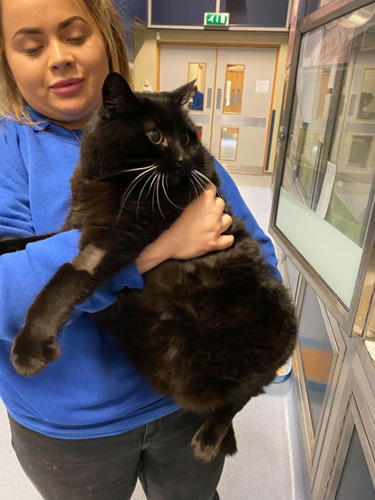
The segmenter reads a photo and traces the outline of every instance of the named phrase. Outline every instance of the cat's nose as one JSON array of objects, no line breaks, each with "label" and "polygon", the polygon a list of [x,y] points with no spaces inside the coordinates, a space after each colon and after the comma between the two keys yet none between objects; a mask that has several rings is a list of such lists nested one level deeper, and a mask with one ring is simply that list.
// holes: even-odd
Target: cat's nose
[{"label": "cat's nose", "polygon": [[180,174],[184,176],[189,174],[188,173],[190,172],[191,168],[191,162],[185,158],[181,161],[177,162],[177,168]]},{"label": "cat's nose", "polygon": [[185,155],[183,150],[181,146],[179,145],[175,145],[173,153],[173,155],[175,159],[176,164],[179,165],[183,163],[185,159]]}]

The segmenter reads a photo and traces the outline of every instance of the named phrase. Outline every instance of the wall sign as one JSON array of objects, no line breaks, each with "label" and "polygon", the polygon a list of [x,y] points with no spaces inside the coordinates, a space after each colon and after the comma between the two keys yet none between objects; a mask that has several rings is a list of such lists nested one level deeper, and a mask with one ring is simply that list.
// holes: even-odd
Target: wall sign
[{"label": "wall sign", "polygon": [[228,13],[205,13],[204,16],[204,26],[229,26],[229,22],[230,14]]}]

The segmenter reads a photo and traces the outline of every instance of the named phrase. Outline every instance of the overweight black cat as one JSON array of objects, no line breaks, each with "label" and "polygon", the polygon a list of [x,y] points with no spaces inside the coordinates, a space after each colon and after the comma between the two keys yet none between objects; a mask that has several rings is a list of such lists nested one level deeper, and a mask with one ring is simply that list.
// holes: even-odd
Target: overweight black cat
[{"label": "overweight black cat", "polygon": [[[186,261],[169,260],[144,275],[145,290],[123,289],[114,305],[94,315],[100,326],[114,333],[139,372],[148,379],[154,390],[172,397],[182,407],[207,418],[192,440],[195,458],[208,463],[220,453],[233,454],[237,449],[231,420],[252,397],[259,395],[275,376],[276,371],[292,353],[297,335],[293,308],[286,291],[262,256],[258,243],[248,234],[242,221],[234,217],[229,233],[234,235],[234,245],[228,249]],[[18,374],[32,376],[59,357],[58,336],[77,303],[83,302],[100,286],[137,257],[140,252],[172,224],[186,206],[204,190],[208,183],[219,184],[212,157],[198,140],[195,128],[183,107],[189,95],[190,83],[171,93],[135,94],[119,74],[109,74],[103,88],[103,104],[86,126],[81,143],[80,159],[71,181],[72,203],[63,231],[75,228],[81,229],[80,253],[73,261],[62,266],[37,297],[29,310],[25,325],[15,338],[11,359]],[[30,239],[1,241],[1,253],[23,248]]]}]

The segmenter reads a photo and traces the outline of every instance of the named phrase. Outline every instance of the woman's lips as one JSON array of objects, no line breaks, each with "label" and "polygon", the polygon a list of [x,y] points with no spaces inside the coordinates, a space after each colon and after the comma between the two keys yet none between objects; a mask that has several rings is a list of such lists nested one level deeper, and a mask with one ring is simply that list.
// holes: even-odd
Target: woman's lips
[{"label": "woman's lips", "polygon": [[80,91],[83,87],[84,83],[84,79],[80,79],[82,80],[77,80],[70,82],[69,81],[63,82],[59,82],[56,84],[50,87],[50,90],[56,94],[63,95],[72,94]]}]

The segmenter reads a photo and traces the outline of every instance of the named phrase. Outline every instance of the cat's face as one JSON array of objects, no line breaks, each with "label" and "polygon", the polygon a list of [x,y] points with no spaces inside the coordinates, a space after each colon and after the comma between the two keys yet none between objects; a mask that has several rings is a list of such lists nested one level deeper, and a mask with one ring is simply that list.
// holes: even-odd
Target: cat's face
[{"label": "cat's face", "polygon": [[[103,87],[103,105],[88,124],[82,142],[82,173],[89,179],[101,178],[126,171],[126,175],[120,175],[130,183],[137,177],[141,187],[148,181],[149,186],[158,182],[163,188],[168,189],[189,183],[199,185],[194,176],[198,171],[210,177],[214,173],[207,170],[207,153],[198,139],[195,127],[187,115],[184,106],[189,98],[190,89],[194,82],[185,85],[174,91],[148,94],[133,93],[124,79],[114,72],[107,77]],[[207,184],[200,178],[201,185]]]}]

